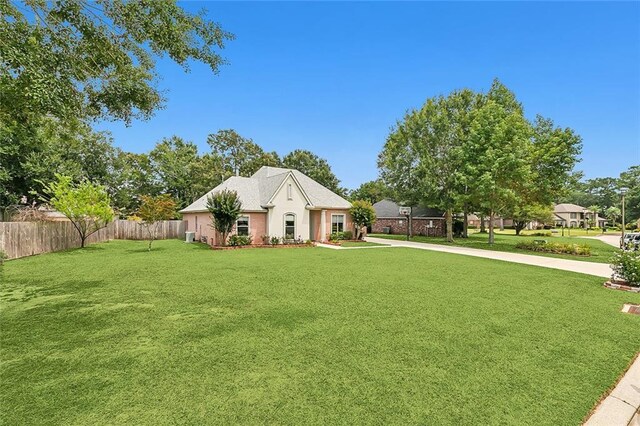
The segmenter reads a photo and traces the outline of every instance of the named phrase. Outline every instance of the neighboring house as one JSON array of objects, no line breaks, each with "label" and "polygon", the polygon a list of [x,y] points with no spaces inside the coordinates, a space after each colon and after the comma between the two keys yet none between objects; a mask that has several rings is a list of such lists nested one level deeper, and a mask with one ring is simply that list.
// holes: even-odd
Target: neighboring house
[{"label": "neighboring house", "polygon": [[[514,227],[514,223],[513,219],[507,218],[503,218],[499,216],[495,216],[493,221],[494,225],[494,228],[504,229],[505,227],[510,228]],[[468,214],[467,216],[468,226],[475,228],[480,228],[482,220],[478,215],[474,214]],[[485,226],[487,229],[489,228],[490,218],[486,215],[484,219]]]},{"label": "neighboring house", "polygon": [[606,226],[606,219],[602,218],[598,215],[581,206],[567,203],[559,204],[554,206],[554,224],[557,226],[562,226],[575,228],[579,227],[586,228],[590,227],[590,222],[595,218],[594,223],[596,227],[602,227]]},{"label": "neighboring house", "polygon": [[442,212],[435,209],[420,207],[412,207],[409,220],[404,216],[400,215],[399,210],[401,206],[393,201],[385,199],[374,204],[373,207],[376,213],[376,220],[371,228],[371,233],[385,233],[406,235],[408,226],[411,235],[440,236],[445,236],[445,219]]},{"label": "neighboring house", "polygon": [[349,211],[351,203],[297,170],[263,166],[250,177],[232,176],[184,209],[180,211],[187,222],[187,231],[195,231],[197,240],[204,241],[211,245],[221,245],[221,237],[212,227],[212,218],[206,206],[208,196],[225,189],[236,191],[242,203],[243,211],[232,232],[241,235],[252,235],[253,244],[263,244],[263,236],[275,236],[289,240],[297,239],[302,240],[326,241],[332,232],[354,231]]}]

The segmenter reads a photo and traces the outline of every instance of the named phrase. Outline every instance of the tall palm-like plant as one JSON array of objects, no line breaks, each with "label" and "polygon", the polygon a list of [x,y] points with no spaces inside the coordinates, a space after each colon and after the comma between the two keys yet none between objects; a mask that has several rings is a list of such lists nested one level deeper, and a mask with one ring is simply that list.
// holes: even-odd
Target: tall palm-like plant
[{"label": "tall palm-like plant", "polygon": [[225,189],[207,197],[207,207],[212,217],[213,228],[222,235],[222,246],[226,245],[227,239],[242,211],[242,204],[236,191],[229,190]]}]

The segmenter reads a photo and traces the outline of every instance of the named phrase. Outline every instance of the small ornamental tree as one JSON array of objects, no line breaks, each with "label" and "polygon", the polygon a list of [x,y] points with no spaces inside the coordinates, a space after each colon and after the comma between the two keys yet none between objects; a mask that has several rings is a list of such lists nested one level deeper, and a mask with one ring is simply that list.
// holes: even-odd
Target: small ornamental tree
[{"label": "small ornamental tree", "polygon": [[87,180],[74,184],[69,176],[56,174],[57,180],[45,186],[45,191],[51,197],[45,201],[52,207],[67,217],[78,232],[81,240],[81,247],[85,246],[86,239],[95,232],[107,226],[114,218],[114,212],[110,205],[110,198],[105,188],[101,185],[94,184]]},{"label": "small ornamental tree", "polygon": [[363,200],[357,200],[352,203],[352,207],[350,208],[349,212],[352,217],[353,222],[356,227],[356,239],[360,239],[361,235],[361,228],[370,226],[376,219],[376,214],[374,209],[369,201]]},{"label": "small ornamental tree", "polygon": [[213,228],[222,235],[222,246],[226,245],[227,239],[242,211],[242,204],[238,196],[237,192],[225,189],[207,197],[207,207],[212,217]]},{"label": "small ornamental tree", "polygon": [[151,250],[152,243],[157,237],[158,230],[162,221],[173,219],[176,215],[176,203],[172,197],[168,194],[164,194],[156,196],[142,196],[140,206],[137,215],[140,219],[140,224],[146,229],[149,236],[149,241],[148,250]]}]

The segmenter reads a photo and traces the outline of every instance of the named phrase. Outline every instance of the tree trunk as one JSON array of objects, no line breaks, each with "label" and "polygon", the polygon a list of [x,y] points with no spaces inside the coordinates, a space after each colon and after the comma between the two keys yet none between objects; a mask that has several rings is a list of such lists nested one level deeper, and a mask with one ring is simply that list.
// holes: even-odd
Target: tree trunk
[{"label": "tree trunk", "polygon": [[462,237],[464,238],[468,238],[468,213],[466,205],[464,207],[463,216],[464,214],[463,223],[463,232]]},{"label": "tree trunk", "polygon": [[453,236],[453,227],[452,214],[452,210],[448,209],[445,214],[446,222],[446,237],[448,242],[452,242],[454,241]]},{"label": "tree trunk", "polygon": [[82,235],[80,236],[81,238],[81,248],[84,248],[85,246],[85,242],[87,237]]},{"label": "tree trunk", "polygon": [[488,232],[486,230],[485,219],[484,214],[481,214],[480,221],[480,233],[484,233]]},{"label": "tree trunk", "polygon": [[492,210],[490,213],[489,220],[490,218],[489,229],[489,244],[493,244],[494,242],[494,213]]}]

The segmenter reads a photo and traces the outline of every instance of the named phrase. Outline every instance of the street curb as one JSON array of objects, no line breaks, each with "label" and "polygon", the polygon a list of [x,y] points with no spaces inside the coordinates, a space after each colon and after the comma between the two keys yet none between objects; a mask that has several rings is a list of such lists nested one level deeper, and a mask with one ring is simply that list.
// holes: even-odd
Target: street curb
[{"label": "street curb", "polygon": [[640,410],[640,356],[636,355],[635,359],[626,372],[618,382],[614,389],[601,401],[584,424],[584,426],[629,426],[636,419]]}]

